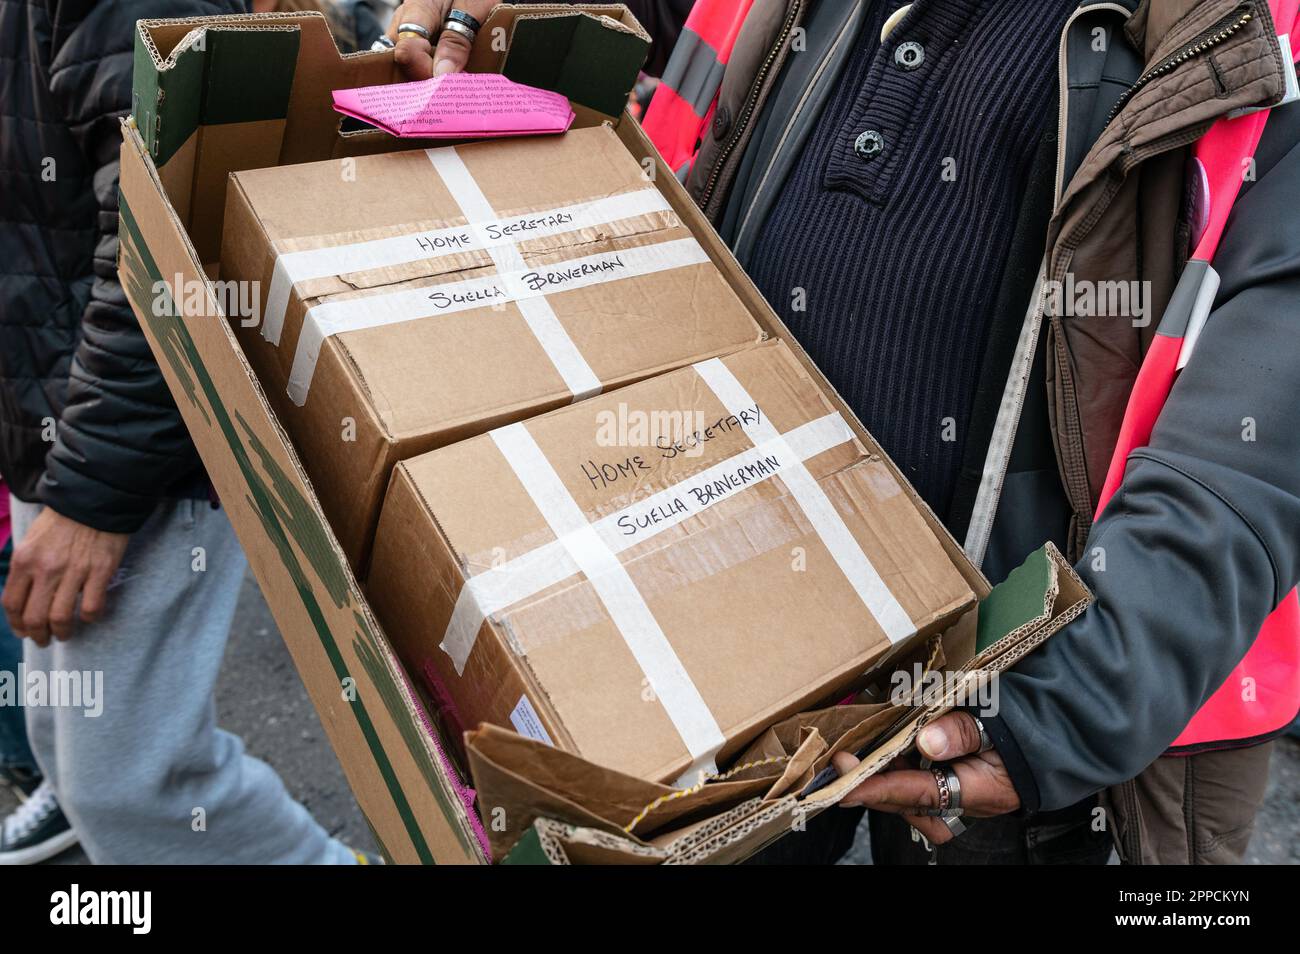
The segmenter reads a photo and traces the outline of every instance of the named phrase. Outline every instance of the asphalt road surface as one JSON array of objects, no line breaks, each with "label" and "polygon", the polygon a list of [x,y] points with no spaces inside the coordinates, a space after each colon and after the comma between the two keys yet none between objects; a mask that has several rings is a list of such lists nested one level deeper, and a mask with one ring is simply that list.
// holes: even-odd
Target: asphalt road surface
[{"label": "asphalt road surface", "polygon": [[[249,751],[277,768],[290,790],[331,833],[356,849],[374,851],[374,843],[311,704],[252,577],[247,578],[218,690],[218,709],[222,727],[243,736]],[[1260,814],[1249,854],[1250,863],[1300,864],[1300,742],[1285,738],[1276,744],[1266,805]],[[864,827],[857,844],[845,860],[849,863],[871,863]],[[74,848],[54,861],[60,864],[87,864],[84,854]],[[0,815],[14,806],[8,792],[0,789]]]}]

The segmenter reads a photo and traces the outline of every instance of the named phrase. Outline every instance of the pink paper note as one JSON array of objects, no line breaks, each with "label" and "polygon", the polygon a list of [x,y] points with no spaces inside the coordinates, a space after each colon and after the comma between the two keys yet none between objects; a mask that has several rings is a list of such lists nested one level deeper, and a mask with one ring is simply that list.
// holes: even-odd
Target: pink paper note
[{"label": "pink paper note", "polygon": [[372,124],[402,138],[472,138],[565,132],[575,117],[568,100],[564,95],[512,82],[497,73],[451,73],[421,81],[333,91],[334,110]]}]

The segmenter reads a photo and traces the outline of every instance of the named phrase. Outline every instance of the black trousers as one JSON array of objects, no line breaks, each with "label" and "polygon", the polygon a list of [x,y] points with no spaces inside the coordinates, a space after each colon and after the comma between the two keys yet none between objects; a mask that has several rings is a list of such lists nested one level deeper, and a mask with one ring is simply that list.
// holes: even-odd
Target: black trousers
[{"label": "black trousers", "polygon": [[[877,865],[965,864],[970,865],[1013,864],[1106,864],[1112,849],[1112,838],[1097,814],[1098,800],[1094,797],[1062,810],[1039,814],[1029,821],[1013,815],[973,821],[967,831],[942,848],[927,850],[923,841],[912,837],[913,830],[901,816],[872,812],[869,820],[872,860]],[[805,831],[791,832],[744,863],[756,865],[831,865],[840,859],[853,843],[864,810],[830,808],[808,822]]]},{"label": "black trousers", "polygon": [[1096,796],[1068,808],[1039,814],[1028,820],[1012,815],[970,821],[968,829],[946,845],[928,850],[921,839],[912,840],[912,829],[901,816],[872,812],[869,820],[873,863],[879,865],[920,865],[932,863],[947,865],[1106,865],[1111,853],[1112,839]]}]

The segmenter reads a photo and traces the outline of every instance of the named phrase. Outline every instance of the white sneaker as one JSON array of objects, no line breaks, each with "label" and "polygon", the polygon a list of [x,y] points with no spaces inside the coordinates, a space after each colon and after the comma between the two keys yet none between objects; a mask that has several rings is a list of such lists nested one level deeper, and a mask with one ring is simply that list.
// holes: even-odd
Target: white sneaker
[{"label": "white sneaker", "polygon": [[54,857],[76,844],[79,840],[58,804],[52,785],[43,781],[24,803],[0,821],[0,865],[27,865],[36,864]]}]

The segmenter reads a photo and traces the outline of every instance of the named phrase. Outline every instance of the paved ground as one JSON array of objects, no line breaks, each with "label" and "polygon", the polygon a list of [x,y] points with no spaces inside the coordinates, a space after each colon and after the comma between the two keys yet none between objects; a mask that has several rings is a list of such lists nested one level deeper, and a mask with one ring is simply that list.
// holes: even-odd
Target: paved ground
[{"label": "paved ground", "polygon": [[[246,579],[218,690],[218,709],[221,726],[242,736],[249,751],[278,769],[292,794],[309,808],[326,829],[352,847],[375,851],[373,840],[345,780],[340,767],[252,576]],[[56,860],[62,864],[88,863],[83,853],[73,849]],[[8,792],[0,789],[0,812],[13,807]]]},{"label": "paved ground", "polygon": [[[222,726],[243,736],[250,751],[278,769],[292,793],[308,807],[328,830],[352,846],[373,851],[373,842],[332,751],[252,578],[246,581],[218,693],[218,705]],[[1260,817],[1250,854],[1251,863],[1300,863],[1300,743],[1285,739],[1278,744],[1273,761],[1268,801]],[[865,829],[849,859],[850,863],[870,863]],[[56,860],[64,864],[86,863],[85,856],[72,850]],[[7,792],[0,790],[0,815],[13,807]]]}]

